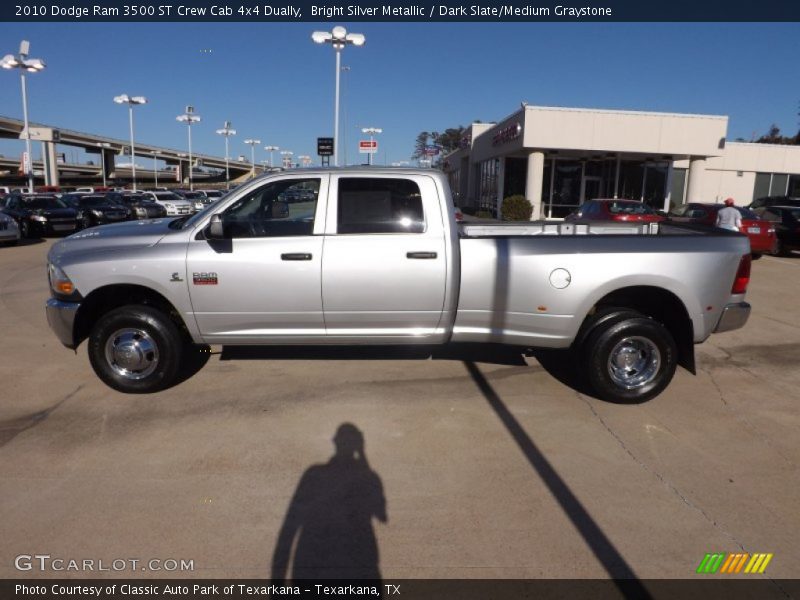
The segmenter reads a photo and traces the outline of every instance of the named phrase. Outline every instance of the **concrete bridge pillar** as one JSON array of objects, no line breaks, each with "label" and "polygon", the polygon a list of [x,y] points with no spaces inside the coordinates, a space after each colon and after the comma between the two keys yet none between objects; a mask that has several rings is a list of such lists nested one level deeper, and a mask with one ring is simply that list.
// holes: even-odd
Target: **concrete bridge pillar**
[{"label": "concrete bridge pillar", "polygon": [[56,154],[56,143],[49,141],[44,141],[42,144],[42,148],[44,179],[46,186],[59,186],[59,175]]}]

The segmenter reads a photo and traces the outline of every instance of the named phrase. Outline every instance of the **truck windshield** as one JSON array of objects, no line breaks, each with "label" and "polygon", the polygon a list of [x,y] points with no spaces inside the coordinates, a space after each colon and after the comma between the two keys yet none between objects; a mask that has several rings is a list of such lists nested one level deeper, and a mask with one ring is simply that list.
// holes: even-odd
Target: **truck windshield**
[{"label": "truck windshield", "polygon": [[35,197],[23,199],[23,206],[27,209],[42,209],[65,208],[66,206],[54,197]]}]

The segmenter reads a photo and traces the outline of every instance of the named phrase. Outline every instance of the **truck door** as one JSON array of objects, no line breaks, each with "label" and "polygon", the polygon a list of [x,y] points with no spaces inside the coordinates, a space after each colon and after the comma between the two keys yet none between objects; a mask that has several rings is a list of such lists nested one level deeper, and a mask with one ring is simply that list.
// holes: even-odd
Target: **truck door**
[{"label": "truck door", "polygon": [[225,240],[208,240],[201,232],[190,242],[187,255],[187,278],[194,315],[200,332],[208,343],[264,343],[297,340],[306,336],[311,341],[325,334],[321,296],[321,273],[325,201],[329,175],[271,179],[228,205],[221,212]]},{"label": "truck door", "polygon": [[386,341],[418,341],[442,334],[438,329],[443,311],[447,271],[447,246],[444,231],[442,210],[433,178],[422,175],[372,174],[368,176],[337,174],[331,176],[331,181],[322,269],[322,292],[326,329],[329,337],[343,337],[355,342],[360,338],[382,338]]}]

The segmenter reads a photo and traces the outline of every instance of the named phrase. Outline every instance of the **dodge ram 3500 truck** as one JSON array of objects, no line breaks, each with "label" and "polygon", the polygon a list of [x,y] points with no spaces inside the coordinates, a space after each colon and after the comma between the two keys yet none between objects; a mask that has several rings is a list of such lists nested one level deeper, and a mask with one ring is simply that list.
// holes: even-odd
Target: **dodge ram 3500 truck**
[{"label": "dodge ram 3500 truck", "polygon": [[655,396],[668,385],[678,364],[694,372],[694,346],[712,333],[742,327],[751,307],[743,300],[749,279],[750,251],[747,237],[731,232],[702,230],[690,225],[589,223],[457,224],[446,178],[434,170],[365,168],[288,171],[256,178],[196,215],[107,225],[76,234],[54,244],[47,257],[51,296],[45,307],[50,325],[65,346],[74,349],[88,337],[88,355],[96,374],[110,387],[125,392],[153,392],[175,383],[188,344],[340,344],[446,344],[450,342],[493,342],[529,348],[573,348],[576,362],[600,397],[619,402],[639,402]]}]

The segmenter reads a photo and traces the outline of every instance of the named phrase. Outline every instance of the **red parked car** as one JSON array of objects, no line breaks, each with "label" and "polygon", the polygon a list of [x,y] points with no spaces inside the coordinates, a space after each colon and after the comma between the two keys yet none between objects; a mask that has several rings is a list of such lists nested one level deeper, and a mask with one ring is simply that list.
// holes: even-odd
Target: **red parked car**
[{"label": "red parked car", "polygon": [[[777,252],[777,241],[775,225],[762,219],[755,213],[747,208],[735,207],[740,213],[742,217],[742,225],[739,231],[749,236],[753,257],[757,258],[766,253],[773,254]],[[716,222],[717,212],[726,205],[722,204],[693,203],[688,203],[674,209],[669,214],[670,220],[677,222],[688,222],[699,223],[714,226]]]},{"label": "red parked car", "polygon": [[619,199],[593,199],[585,202],[572,213],[566,216],[564,221],[611,221],[634,222],[659,222],[665,220],[665,216],[661,215],[652,207],[639,201]]}]

